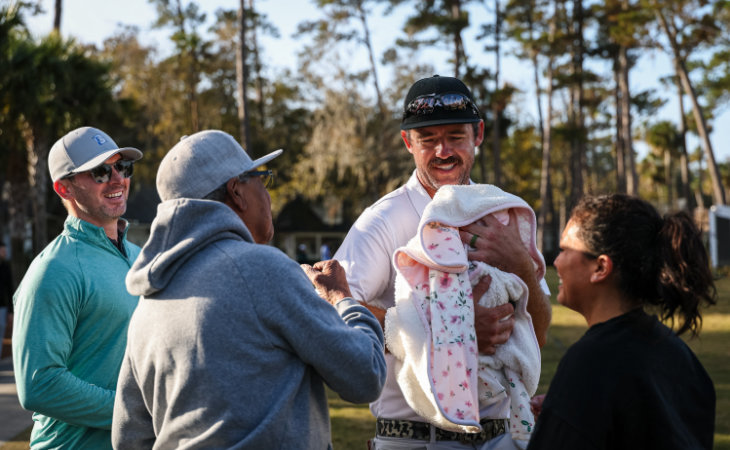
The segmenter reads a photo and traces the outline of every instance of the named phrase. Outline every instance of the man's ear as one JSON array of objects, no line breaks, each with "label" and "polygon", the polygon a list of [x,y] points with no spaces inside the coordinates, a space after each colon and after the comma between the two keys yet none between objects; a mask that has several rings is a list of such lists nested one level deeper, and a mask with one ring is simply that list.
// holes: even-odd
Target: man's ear
[{"label": "man's ear", "polygon": [[401,130],[401,136],[408,151],[412,154],[413,152],[411,143],[409,141],[409,131],[407,130]]},{"label": "man's ear", "polygon": [[591,274],[590,281],[594,283],[603,281],[611,275],[613,271],[613,263],[610,257],[604,254],[600,254],[596,259],[596,267],[593,273]]},{"label": "man's ear", "polygon": [[241,184],[235,177],[227,181],[226,186],[228,196],[228,203],[234,210],[242,212],[246,210],[247,204],[245,197],[241,191],[238,185]]},{"label": "man's ear", "polygon": [[477,134],[475,137],[475,147],[478,147],[483,142],[484,136],[484,129],[485,125],[483,120],[481,120],[479,124]]},{"label": "man's ear", "polygon": [[68,186],[69,181],[65,180],[56,180],[53,184],[54,191],[63,199],[68,200],[74,197],[70,190]]}]

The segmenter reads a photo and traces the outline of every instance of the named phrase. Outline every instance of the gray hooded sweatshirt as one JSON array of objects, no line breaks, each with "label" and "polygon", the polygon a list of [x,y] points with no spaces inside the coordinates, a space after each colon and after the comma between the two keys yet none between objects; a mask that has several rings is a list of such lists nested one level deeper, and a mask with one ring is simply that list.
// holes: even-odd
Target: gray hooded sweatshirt
[{"label": "gray hooded sweatshirt", "polygon": [[241,219],[226,204],[204,200],[180,199],[160,203],[150,237],[125,280],[132,295],[142,295],[129,325],[127,348],[117,387],[111,437],[115,449],[224,449],[331,449],[329,418],[325,384],[347,401],[359,403],[374,401],[379,395],[386,375],[382,330],[373,315],[353,299],[342,300],[334,307],[318,296],[300,266],[274,247],[256,244]]}]

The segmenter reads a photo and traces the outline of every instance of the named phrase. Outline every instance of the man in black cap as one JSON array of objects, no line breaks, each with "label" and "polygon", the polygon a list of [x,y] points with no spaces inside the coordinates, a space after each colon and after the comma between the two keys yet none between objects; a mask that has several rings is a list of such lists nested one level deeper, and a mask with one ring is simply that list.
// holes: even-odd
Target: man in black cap
[{"label": "man in black cap", "polygon": [[117,380],[125,348],[128,323],[139,298],[128,293],[124,282],[126,274],[140,251],[139,247],[126,240],[128,223],[120,217],[125,213],[134,163],[142,157],[142,151],[129,147],[120,148],[104,131],[91,127],[82,127],[69,132],[55,143],[49,152],[48,165],[54,189],[68,211],[63,231],[35,258],[16,291],[12,349],[18,395],[21,406],[33,412],[34,425],[30,439],[30,448],[111,449],[111,423]]},{"label": "man in black cap", "polygon": [[[407,149],[413,155],[416,169],[406,184],[388,194],[366,209],[353,226],[334,257],[345,269],[353,296],[360,299],[382,319],[386,309],[394,306],[396,272],[391,261],[396,249],[405,245],[415,235],[422,213],[438,189],[443,185],[469,184],[476,148],[483,141],[484,125],[469,89],[458,78],[435,76],[414,82],[405,99],[400,133]],[[509,402],[500,402],[481,412],[483,432],[474,434],[447,432],[429,424],[408,405],[395,378],[396,358],[387,353],[388,373],[385,386],[379,399],[371,404],[371,410],[377,419],[376,437],[371,441],[371,448],[379,449],[436,448],[515,449],[508,427]],[[482,220],[462,228],[460,232],[463,241],[476,250],[469,252],[470,259],[479,260],[519,276],[529,288],[528,311],[531,315],[537,339],[540,345],[544,344],[550,319],[550,307],[546,282],[536,278],[531,259],[522,243],[515,222],[505,225],[489,216]],[[475,307],[475,325],[480,353],[490,355],[510,337],[514,323],[514,307],[508,303],[494,308]],[[474,298],[478,299],[489,288],[490,279],[484,279],[474,288]],[[386,337],[398,330],[385,330]]]}]

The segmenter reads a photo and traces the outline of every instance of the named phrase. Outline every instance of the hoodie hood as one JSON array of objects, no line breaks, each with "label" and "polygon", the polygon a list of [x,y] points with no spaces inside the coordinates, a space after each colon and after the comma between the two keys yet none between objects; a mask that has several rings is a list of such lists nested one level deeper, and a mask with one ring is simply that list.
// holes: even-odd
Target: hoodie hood
[{"label": "hoodie hood", "polygon": [[133,295],[149,296],[165,288],[178,270],[182,266],[194,255],[214,242],[227,239],[241,240],[253,243],[253,238],[240,217],[229,207],[223,203],[215,201],[182,198],[159,203],[156,217],[151,226],[150,237],[143,247],[139,256],[127,274],[126,281],[127,290]]}]

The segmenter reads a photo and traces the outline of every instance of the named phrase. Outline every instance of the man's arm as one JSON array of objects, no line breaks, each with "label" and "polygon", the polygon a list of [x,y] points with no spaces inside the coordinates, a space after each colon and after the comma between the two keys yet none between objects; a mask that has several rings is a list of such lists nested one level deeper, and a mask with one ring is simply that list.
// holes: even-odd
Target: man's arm
[{"label": "man's arm", "polygon": [[[503,271],[516,274],[524,281],[528,288],[528,299],[527,310],[531,315],[536,336],[541,348],[547,341],[547,331],[551,318],[551,309],[549,298],[544,292],[536,275],[532,259],[524,245],[519,232],[517,217],[514,210],[509,210],[510,220],[508,224],[504,225],[498,220],[490,215],[460,229],[460,236],[463,242],[471,244],[476,250],[469,252],[468,259],[482,261]],[[472,241],[475,234],[476,240]]]},{"label": "man's arm", "polygon": [[13,356],[19,400],[23,408],[76,425],[105,429],[110,429],[115,391],[88,382],[80,378],[69,370],[67,364],[73,348],[73,338],[80,303],[75,300],[81,296],[81,289],[76,274],[64,269],[64,265],[37,267],[22,284],[16,295],[13,335]]},{"label": "man's arm", "polygon": [[334,260],[318,262],[313,266],[303,265],[304,271],[299,268],[289,270],[290,260],[279,252],[276,257],[265,261],[264,273],[270,274],[270,278],[258,280],[268,286],[258,289],[262,296],[277,304],[277,308],[271,308],[266,302],[258,303],[257,312],[264,324],[278,331],[291,347],[293,352],[304,362],[314,368],[331,389],[338,393],[343,399],[355,403],[373,402],[380,394],[386,375],[386,366],[383,352],[384,342],[383,331],[375,318],[363,307],[349,296],[350,292],[342,267]]}]

